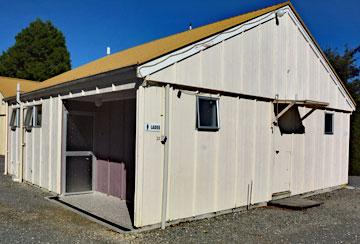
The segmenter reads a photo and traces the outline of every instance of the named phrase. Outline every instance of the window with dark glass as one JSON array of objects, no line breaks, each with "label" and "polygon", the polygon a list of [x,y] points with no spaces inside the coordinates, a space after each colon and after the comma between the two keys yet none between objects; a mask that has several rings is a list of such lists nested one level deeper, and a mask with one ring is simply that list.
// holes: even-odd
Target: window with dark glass
[{"label": "window with dark glass", "polygon": [[218,99],[216,98],[204,97],[199,97],[201,96],[197,97],[197,129],[202,130],[218,130],[219,128],[219,122],[218,103]]},{"label": "window with dark glass", "polygon": [[17,109],[13,109],[11,115],[10,122],[10,126],[12,130],[15,130],[17,126],[18,128],[19,126],[19,117],[20,115],[19,110],[20,112],[19,108],[15,108]]},{"label": "window with dark glass", "polygon": [[325,134],[333,134],[333,114],[331,113],[325,113]]},{"label": "window with dark glass", "polygon": [[41,127],[42,119],[42,105],[38,105],[34,106],[34,119],[33,126],[36,127]]},{"label": "window with dark glass", "polygon": [[33,125],[33,107],[28,107],[26,110],[25,118],[24,123],[26,130],[31,130],[31,128]]}]

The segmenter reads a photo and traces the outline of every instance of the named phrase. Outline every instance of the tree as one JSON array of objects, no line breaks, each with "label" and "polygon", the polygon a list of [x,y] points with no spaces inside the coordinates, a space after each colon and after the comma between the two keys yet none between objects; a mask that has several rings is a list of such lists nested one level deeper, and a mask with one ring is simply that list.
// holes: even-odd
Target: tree
[{"label": "tree", "polygon": [[[360,45],[359,47],[353,48],[345,47],[344,53],[340,54],[337,49],[328,49],[324,51],[328,59],[333,66],[339,76],[345,83],[348,89],[358,106],[360,105],[360,76],[359,78],[360,68],[356,63],[356,54],[360,53]],[[350,156],[349,175],[360,175],[360,107],[353,114],[351,118],[351,122],[350,147]]]},{"label": "tree", "polygon": [[0,75],[37,81],[42,81],[71,69],[71,65],[70,56],[66,46],[64,35],[49,21],[45,22],[39,19],[37,19],[15,36],[16,43],[0,56]]}]

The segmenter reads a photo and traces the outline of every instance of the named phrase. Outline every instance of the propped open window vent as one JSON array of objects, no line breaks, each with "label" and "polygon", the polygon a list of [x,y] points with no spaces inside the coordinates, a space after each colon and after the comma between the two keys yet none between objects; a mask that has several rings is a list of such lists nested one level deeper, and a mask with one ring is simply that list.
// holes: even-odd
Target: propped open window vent
[{"label": "propped open window vent", "polygon": [[[278,118],[278,124],[281,134],[304,134],[305,132],[305,127],[303,126],[302,119],[299,112],[298,107],[297,105],[294,105]],[[284,104],[274,104],[274,110],[275,116],[276,116],[282,112],[289,104],[288,104],[282,103]]]}]

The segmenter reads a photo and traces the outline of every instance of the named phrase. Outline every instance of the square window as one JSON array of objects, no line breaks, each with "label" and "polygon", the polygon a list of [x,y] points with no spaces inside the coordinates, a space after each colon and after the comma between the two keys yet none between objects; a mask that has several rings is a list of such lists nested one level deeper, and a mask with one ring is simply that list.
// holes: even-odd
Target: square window
[{"label": "square window", "polygon": [[219,123],[218,102],[218,98],[200,97],[201,96],[197,97],[197,129],[202,130],[218,130],[219,128]]},{"label": "square window", "polygon": [[10,120],[10,126],[12,130],[15,130],[17,126],[18,128],[19,126],[19,120],[20,112],[19,108],[15,108],[17,109],[13,109],[12,112]]},{"label": "square window", "polygon": [[331,113],[325,113],[325,134],[333,134],[333,114]]}]

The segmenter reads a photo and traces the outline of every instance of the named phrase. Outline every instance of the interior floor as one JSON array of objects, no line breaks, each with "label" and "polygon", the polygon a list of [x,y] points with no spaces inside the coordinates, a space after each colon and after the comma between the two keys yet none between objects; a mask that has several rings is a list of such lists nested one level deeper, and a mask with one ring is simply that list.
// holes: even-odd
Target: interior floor
[{"label": "interior floor", "polygon": [[118,226],[120,226],[130,230],[134,229],[131,218],[129,209],[126,201],[121,199],[98,192],[92,192],[94,193],[81,194],[67,195],[60,197],[60,200],[70,205],[71,205],[99,218],[104,219]]}]

